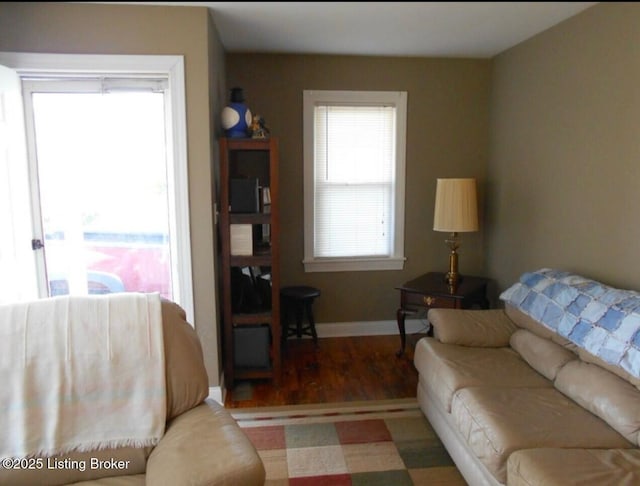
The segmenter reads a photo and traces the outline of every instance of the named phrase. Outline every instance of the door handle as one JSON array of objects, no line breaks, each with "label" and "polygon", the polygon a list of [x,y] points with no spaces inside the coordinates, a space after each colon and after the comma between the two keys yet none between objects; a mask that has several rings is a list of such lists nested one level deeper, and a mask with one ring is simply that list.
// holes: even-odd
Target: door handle
[{"label": "door handle", "polygon": [[38,250],[44,248],[44,244],[43,244],[42,240],[38,239],[32,239],[31,242],[31,246],[33,251]]}]

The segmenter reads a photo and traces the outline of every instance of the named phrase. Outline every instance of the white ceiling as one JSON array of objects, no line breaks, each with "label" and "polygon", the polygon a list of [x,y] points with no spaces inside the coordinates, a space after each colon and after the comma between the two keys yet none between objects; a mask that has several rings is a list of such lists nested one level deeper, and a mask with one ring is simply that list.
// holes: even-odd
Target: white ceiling
[{"label": "white ceiling", "polygon": [[398,56],[491,57],[574,15],[599,2],[326,2],[143,2],[149,4],[207,6],[211,11],[225,49],[229,52],[263,52]]}]

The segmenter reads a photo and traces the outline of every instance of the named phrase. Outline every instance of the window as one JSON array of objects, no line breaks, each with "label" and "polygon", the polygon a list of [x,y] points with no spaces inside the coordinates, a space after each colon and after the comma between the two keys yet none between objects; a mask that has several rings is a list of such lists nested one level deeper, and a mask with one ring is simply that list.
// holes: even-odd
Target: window
[{"label": "window", "polygon": [[[126,291],[156,292],[179,303],[193,319],[186,171],[186,145],[184,125],[184,91],[182,58],[174,56],[82,56],[17,54],[7,57],[21,78],[29,159],[29,182],[31,193],[31,212],[16,218],[32,221],[33,257],[35,261],[39,295],[90,294]],[[32,245],[22,230],[19,245]]]},{"label": "window", "polygon": [[303,98],[304,140],[305,272],[330,271],[395,270],[404,268],[404,196],[405,172],[406,92],[312,91],[304,91]]}]

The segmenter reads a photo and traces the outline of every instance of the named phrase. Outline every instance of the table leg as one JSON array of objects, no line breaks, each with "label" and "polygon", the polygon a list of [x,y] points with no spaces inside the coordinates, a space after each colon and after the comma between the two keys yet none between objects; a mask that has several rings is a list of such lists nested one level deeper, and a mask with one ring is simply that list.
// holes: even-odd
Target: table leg
[{"label": "table leg", "polygon": [[400,357],[404,354],[405,350],[406,342],[406,337],[405,322],[406,312],[402,307],[397,310],[397,323],[401,341],[401,345],[400,349],[396,352],[396,356]]}]

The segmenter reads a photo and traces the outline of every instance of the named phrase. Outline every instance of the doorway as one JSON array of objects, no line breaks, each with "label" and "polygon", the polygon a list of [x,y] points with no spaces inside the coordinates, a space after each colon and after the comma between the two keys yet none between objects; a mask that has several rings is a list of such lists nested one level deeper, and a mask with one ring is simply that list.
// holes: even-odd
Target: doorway
[{"label": "doorway", "polygon": [[122,88],[114,92],[105,90],[105,81],[48,81],[23,81],[29,141],[34,156],[33,172],[37,177],[32,186],[35,215],[39,216],[41,237],[34,238],[34,250],[42,249],[46,293],[50,296],[67,294],[82,295],[128,291],[157,292],[169,299],[173,299],[168,193],[164,98],[164,91]]},{"label": "doorway", "polygon": [[[57,57],[59,70],[42,70],[48,59],[36,69],[37,59],[27,59],[30,68],[15,69],[21,81],[28,158],[29,214],[14,215],[13,220],[31,220],[31,239],[20,238],[19,245],[29,244],[34,263],[39,296],[98,294],[127,291],[156,292],[178,303],[193,317],[186,163],[186,145],[184,124],[184,87],[182,59],[177,56],[118,56],[72,56],[73,73],[63,67],[65,59]],[[96,73],[101,63],[110,69]]]}]

